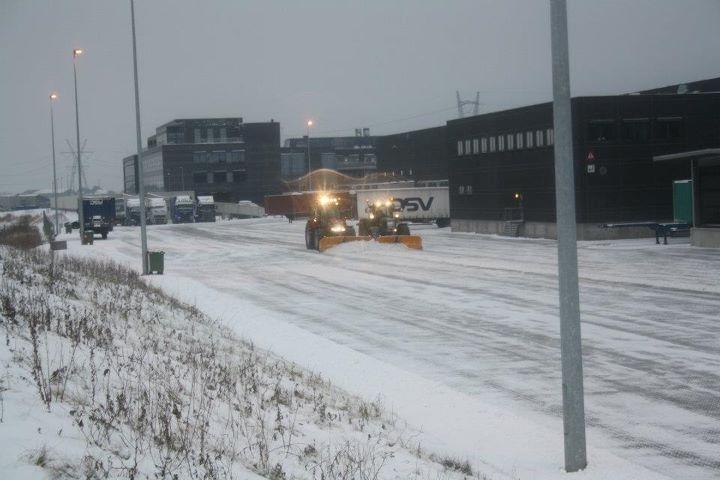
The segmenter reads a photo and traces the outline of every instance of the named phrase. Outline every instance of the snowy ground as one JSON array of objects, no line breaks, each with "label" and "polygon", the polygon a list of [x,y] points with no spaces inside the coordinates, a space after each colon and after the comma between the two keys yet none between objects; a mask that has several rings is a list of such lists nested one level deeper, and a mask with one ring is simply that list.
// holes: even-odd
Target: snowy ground
[{"label": "snowy ground", "polygon": [[[150,249],[166,251],[166,273],[153,281],[227,323],[263,347],[324,374],[340,386],[371,399],[378,395],[412,424],[426,432],[423,440],[431,448],[464,457],[498,478],[546,479],[563,477],[555,252],[555,242],[460,234],[428,227],[418,227],[426,249],[421,252],[363,243],[342,245],[323,254],[304,250],[303,225],[274,218],[204,224],[155,226],[148,228]],[[692,248],[682,239],[673,239],[670,246],[656,246],[651,239],[608,242],[582,242],[579,247],[590,468],[576,479],[662,478],[708,479],[720,476],[720,251]],[[137,267],[139,229],[118,227],[107,240],[81,248],[76,235],[67,236],[69,252],[111,257]]]}]

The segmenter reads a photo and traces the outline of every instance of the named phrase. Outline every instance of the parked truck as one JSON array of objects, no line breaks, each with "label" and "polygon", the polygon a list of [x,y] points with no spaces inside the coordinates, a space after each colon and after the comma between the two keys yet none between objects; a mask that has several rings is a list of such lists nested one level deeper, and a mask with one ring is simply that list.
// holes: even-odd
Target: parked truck
[{"label": "parked truck", "polygon": [[114,224],[116,225],[120,224],[121,225],[125,225],[126,221],[126,214],[125,197],[115,197],[116,215]]},{"label": "parked truck", "polygon": [[97,234],[101,235],[103,239],[107,238],[109,232],[112,231],[116,213],[115,198],[110,196],[86,196],[82,198],[83,226],[86,232],[91,231],[94,235]]},{"label": "parked truck", "polygon": [[195,215],[195,204],[189,195],[177,195],[168,199],[169,210],[172,223],[193,223]]},{"label": "parked truck", "polygon": [[126,210],[126,214],[125,221],[124,225],[131,226],[135,226],[140,225],[140,218],[141,212],[140,205],[140,201],[138,197],[128,197],[125,202]]},{"label": "parked truck", "polygon": [[198,196],[197,201],[195,215],[195,222],[216,222],[216,209],[214,200],[213,196]]},{"label": "parked truck", "polygon": [[146,219],[148,223],[155,224],[163,224],[167,223],[167,216],[168,210],[164,199],[160,197],[148,197],[145,199],[146,207]]},{"label": "parked truck", "polygon": [[338,198],[341,204],[349,206],[348,217],[353,219],[357,214],[355,207],[355,199],[354,195],[346,191],[311,191],[309,192],[291,192],[274,195],[266,195],[264,199],[265,215],[274,216],[285,216],[290,221],[300,218],[307,218],[311,216],[317,207],[318,200],[324,196],[330,196],[334,198]]},{"label": "parked truck", "polygon": [[398,214],[399,219],[405,222],[435,222],[438,227],[445,227],[450,225],[449,186],[437,186],[435,187],[418,187],[384,188],[368,190],[357,190],[356,195],[358,219],[369,218],[372,212],[366,206],[380,202],[384,202],[388,199],[393,199],[394,209]]}]

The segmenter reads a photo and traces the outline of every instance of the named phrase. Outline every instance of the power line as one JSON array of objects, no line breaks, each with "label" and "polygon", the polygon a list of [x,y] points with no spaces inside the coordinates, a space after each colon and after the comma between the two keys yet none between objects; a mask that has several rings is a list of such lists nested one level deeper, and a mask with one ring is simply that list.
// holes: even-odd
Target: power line
[{"label": "power line", "polygon": [[[457,107],[453,106],[422,113],[406,117],[368,124],[364,124],[365,127],[375,127],[395,123],[414,119],[436,114],[455,109]],[[356,126],[337,129],[314,132],[318,135],[352,131]],[[301,136],[304,134],[289,134],[288,137],[296,137]]]}]

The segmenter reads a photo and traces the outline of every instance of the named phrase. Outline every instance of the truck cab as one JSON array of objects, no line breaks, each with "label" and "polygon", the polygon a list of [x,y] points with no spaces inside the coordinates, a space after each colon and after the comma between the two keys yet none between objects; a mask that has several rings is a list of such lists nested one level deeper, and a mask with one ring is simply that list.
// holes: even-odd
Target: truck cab
[{"label": "truck cab", "polygon": [[115,205],[115,198],[107,196],[87,196],[82,198],[82,202],[81,206],[83,214],[83,227],[84,231],[101,235],[103,239],[107,238],[109,232],[113,230],[113,225],[115,221],[116,210]]},{"label": "truck cab", "polygon": [[216,209],[214,200],[214,196],[198,196],[197,199],[195,215],[195,222],[216,222]]},{"label": "truck cab", "polygon": [[157,224],[167,224],[167,207],[164,199],[159,197],[146,197],[146,216],[148,220],[148,223]]}]

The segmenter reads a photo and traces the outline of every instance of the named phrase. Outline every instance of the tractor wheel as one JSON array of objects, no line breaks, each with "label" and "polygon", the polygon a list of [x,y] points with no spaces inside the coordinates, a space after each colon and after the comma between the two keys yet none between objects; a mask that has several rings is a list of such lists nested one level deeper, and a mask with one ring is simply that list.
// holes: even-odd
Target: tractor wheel
[{"label": "tractor wheel", "polygon": [[345,236],[349,236],[352,237],[356,236],[356,232],[354,228],[355,227],[349,226],[348,225],[345,231]]},{"label": "tractor wheel", "polygon": [[368,236],[369,234],[369,228],[368,223],[369,223],[367,219],[360,219],[358,226],[358,234],[361,236]]},{"label": "tractor wheel", "polygon": [[405,223],[401,223],[397,225],[397,235],[410,235],[410,230],[408,224]]}]

